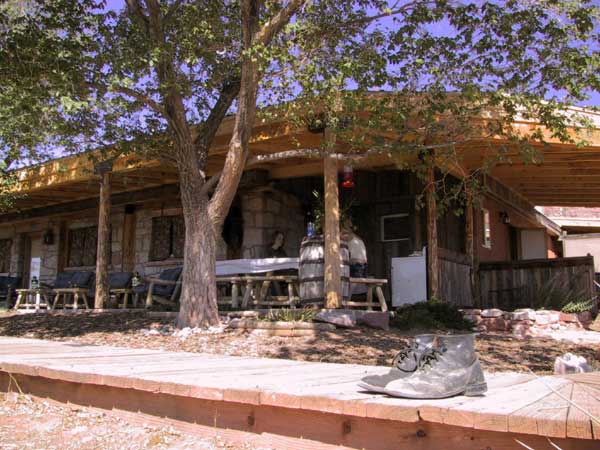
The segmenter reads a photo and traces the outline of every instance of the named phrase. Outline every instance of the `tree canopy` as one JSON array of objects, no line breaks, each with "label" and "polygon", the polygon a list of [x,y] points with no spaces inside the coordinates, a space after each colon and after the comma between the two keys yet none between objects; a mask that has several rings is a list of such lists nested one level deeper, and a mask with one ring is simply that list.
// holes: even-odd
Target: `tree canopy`
[{"label": "tree canopy", "polygon": [[[188,243],[212,245],[227,213],[246,163],[261,161],[249,154],[248,145],[258,106],[259,121],[276,114],[295,124],[320,123],[334,133],[347,151],[343,158],[359,158],[374,152],[386,152],[419,173],[434,164],[442,168],[458,158],[455,145],[480,136],[502,136],[531,156],[531,141],[544,142],[543,126],[559,140],[574,142],[578,140],[568,129],[586,126],[584,116],[564,113],[568,105],[585,103],[588,93],[600,90],[599,11],[589,0],[510,0],[496,1],[412,0],[239,0],[127,0],[115,11],[100,0],[5,1],[0,6],[0,151],[2,180],[9,180],[8,166],[47,159],[58,154],[99,149],[106,158],[114,153],[128,153],[160,159],[178,167]],[[235,114],[235,124],[223,171],[209,180],[205,164],[217,130],[227,114]],[[183,298],[199,304],[205,300],[198,283],[193,294],[184,287],[195,277],[204,281],[211,272],[210,250],[202,264],[184,272]],[[321,149],[295,148],[269,157],[273,159],[300,155],[319,157],[334,150],[325,144]],[[541,125],[524,135],[510,126],[516,116],[537,121]],[[502,156],[502,149],[491,153],[482,170]],[[183,267],[191,267],[191,252]],[[209,229],[209,242],[200,242]]]}]

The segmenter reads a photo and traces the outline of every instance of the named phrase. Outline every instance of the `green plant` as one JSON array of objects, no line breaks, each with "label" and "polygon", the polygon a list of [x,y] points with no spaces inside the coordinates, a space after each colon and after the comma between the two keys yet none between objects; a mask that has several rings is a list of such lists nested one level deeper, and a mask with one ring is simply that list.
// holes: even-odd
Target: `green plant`
[{"label": "green plant", "polygon": [[586,302],[592,302],[592,300],[586,298],[586,294],[584,290],[575,288],[571,283],[572,279],[562,276],[560,273],[555,275],[537,287],[534,292],[532,303],[532,307],[535,309],[555,310],[567,312],[572,312],[571,310],[584,307]]},{"label": "green plant", "polygon": [[[324,220],[325,220],[325,203],[323,194],[317,190],[313,190],[312,195],[314,200],[312,213],[314,226],[317,233],[322,233]],[[356,199],[352,198],[340,207],[340,223],[344,224],[348,219],[352,220],[352,210],[357,206]]]},{"label": "green plant", "polygon": [[396,309],[390,322],[391,326],[405,330],[410,329],[452,330],[472,330],[473,323],[465,319],[458,307],[452,304],[433,299],[430,301],[417,303],[400,307]]},{"label": "green plant", "polygon": [[566,304],[562,307],[561,311],[567,313],[579,313],[592,310],[594,306],[594,302],[593,298],[588,300],[585,300],[570,302]]},{"label": "green plant", "polygon": [[283,309],[271,309],[263,316],[258,320],[270,322],[309,322],[313,321],[318,311],[312,308],[292,309],[285,308]]}]

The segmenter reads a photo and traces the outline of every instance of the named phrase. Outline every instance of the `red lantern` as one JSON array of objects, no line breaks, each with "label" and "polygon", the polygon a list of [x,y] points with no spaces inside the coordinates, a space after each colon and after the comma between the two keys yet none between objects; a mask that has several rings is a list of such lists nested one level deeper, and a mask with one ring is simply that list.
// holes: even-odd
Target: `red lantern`
[{"label": "red lantern", "polygon": [[348,165],[346,165],[343,169],[343,180],[342,184],[343,188],[350,189],[354,187],[355,186],[352,166]]}]

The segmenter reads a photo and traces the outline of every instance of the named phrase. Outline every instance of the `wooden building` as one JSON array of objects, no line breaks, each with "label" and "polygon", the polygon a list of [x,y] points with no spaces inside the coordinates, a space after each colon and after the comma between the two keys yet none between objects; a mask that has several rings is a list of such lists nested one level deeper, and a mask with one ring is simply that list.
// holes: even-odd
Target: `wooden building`
[{"label": "wooden building", "polygon": [[[414,174],[398,170],[393,160],[380,156],[354,163],[354,189],[348,190],[339,187],[343,162],[332,159],[297,158],[256,164],[246,172],[225,224],[218,259],[262,258],[275,230],[285,233],[285,249],[289,256],[297,255],[313,199],[312,190],[325,190],[326,223],[339,225],[339,215],[331,213],[338,202],[347,203],[351,197],[354,203],[354,224],[367,245],[371,275],[393,280],[393,259],[419,255],[427,247],[423,277],[427,284],[428,294],[462,305],[471,305],[489,296],[480,290],[478,271],[481,264],[527,260],[545,260],[562,256],[556,241],[561,231],[559,226],[534,209],[534,205],[575,205],[600,206],[600,132],[598,128],[590,136],[590,145],[584,148],[562,144],[549,137],[550,144],[539,148],[545,159],[527,165],[518,158],[498,164],[485,179],[486,193],[482,201],[464,208],[462,216],[449,211],[432,221],[437,214],[435,201]],[[98,243],[98,212],[110,204],[110,271],[138,271],[147,276],[182,263],[183,245],[183,224],[178,197],[178,177],[175,169],[157,161],[121,156],[114,159],[109,171],[98,176],[89,155],[84,154],[56,159],[43,164],[18,170],[18,193],[22,194],[12,210],[0,215],[0,274],[20,275],[26,286],[34,273],[41,281],[52,281],[58,272],[95,268]],[[322,143],[323,135],[273,122],[256,127],[251,145],[252,154],[267,154],[301,146],[314,149]],[[479,166],[483,153],[505,142],[488,140],[468,142],[457,150],[463,157],[457,177]],[[209,174],[220,170],[227,150],[232,121],[227,119],[220,129],[209,162]],[[325,236],[328,243],[340,240],[337,232]],[[387,299],[395,298],[393,281],[388,288]],[[531,128],[532,123],[516,122],[515,127]],[[334,291],[339,280],[330,280],[330,288]]]}]

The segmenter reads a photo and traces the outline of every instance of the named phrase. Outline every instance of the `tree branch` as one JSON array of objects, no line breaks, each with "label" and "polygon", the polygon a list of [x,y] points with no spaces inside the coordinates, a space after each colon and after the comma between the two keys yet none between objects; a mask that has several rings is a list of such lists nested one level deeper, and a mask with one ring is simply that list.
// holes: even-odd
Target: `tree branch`
[{"label": "tree branch", "polygon": [[138,0],[126,0],[126,4],[130,14],[134,17],[140,22],[147,32],[149,31],[149,19],[144,10],[144,9]]},{"label": "tree branch", "polygon": [[264,45],[268,45],[273,38],[289,21],[294,14],[309,1],[307,0],[290,0],[290,2],[278,12],[275,16],[265,23],[262,27],[256,34],[254,40],[255,43]]},{"label": "tree branch", "polygon": [[194,143],[199,152],[205,151],[207,152],[221,123],[230,107],[233,101],[237,96],[240,90],[240,79],[233,79],[225,83],[221,91],[219,98],[211,110],[208,117],[200,127],[198,136],[196,138]]}]

